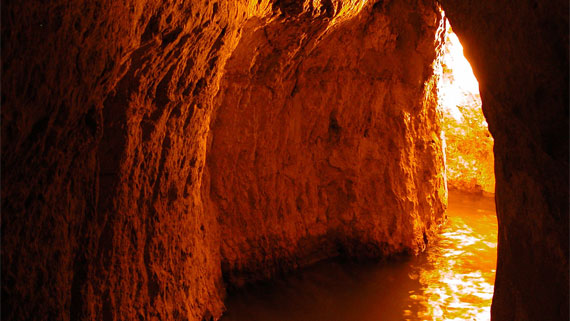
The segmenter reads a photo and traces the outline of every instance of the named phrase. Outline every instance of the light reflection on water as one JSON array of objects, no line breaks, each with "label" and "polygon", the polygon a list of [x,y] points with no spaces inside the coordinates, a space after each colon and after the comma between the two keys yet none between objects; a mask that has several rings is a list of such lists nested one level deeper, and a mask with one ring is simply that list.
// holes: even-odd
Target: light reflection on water
[{"label": "light reflection on water", "polygon": [[418,290],[423,293],[424,309],[417,314],[420,319],[435,320],[489,320],[495,273],[496,259],[497,225],[493,199],[478,197],[456,193],[450,193],[450,202],[448,212],[449,220],[440,237],[417,262],[412,263],[413,269],[417,273],[422,287]]},{"label": "light reflection on water", "polygon": [[403,320],[489,320],[495,273],[496,259],[497,225],[493,199],[450,191],[447,223],[438,239],[432,241],[427,251],[418,257],[386,264],[359,264],[330,261],[324,262],[295,273],[285,278],[252,285],[230,295],[226,304],[228,309],[221,321],[257,321],[354,320],[378,321]]}]

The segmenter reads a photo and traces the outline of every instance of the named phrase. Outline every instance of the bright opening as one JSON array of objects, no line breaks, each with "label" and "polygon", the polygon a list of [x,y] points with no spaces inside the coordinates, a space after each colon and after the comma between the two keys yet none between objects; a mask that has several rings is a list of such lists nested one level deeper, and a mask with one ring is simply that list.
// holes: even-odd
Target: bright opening
[{"label": "bright opening", "polygon": [[440,100],[439,104],[443,113],[442,128],[445,145],[447,182],[449,189],[448,221],[435,247],[440,247],[437,251],[433,248],[427,250],[427,258],[433,269],[420,274],[424,279],[424,294],[427,308],[422,316],[427,320],[490,320],[490,309],[492,301],[496,268],[497,223],[494,207],[494,199],[483,195],[494,193],[495,184],[494,173],[493,141],[483,114],[478,82],[469,63],[463,55],[463,48],[457,36],[448,27],[442,60],[442,73],[438,86]]},{"label": "bright opening", "polygon": [[442,64],[442,76],[439,86],[440,105],[443,110],[443,131],[446,145],[445,150],[446,156],[448,188],[471,192],[479,192],[494,193],[495,186],[493,148],[493,140],[488,130],[488,125],[482,112],[479,86],[469,63],[463,55],[463,48],[457,37],[449,27],[446,37],[445,53]]}]

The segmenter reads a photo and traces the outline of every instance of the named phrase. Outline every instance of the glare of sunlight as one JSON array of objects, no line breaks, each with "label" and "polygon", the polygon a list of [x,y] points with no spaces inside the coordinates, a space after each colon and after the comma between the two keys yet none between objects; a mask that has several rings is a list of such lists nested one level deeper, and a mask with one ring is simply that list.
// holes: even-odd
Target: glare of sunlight
[{"label": "glare of sunlight", "polygon": [[462,113],[457,107],[466,103],[469,98],[465,93],[479,94],[479,85],[470,65],[463,54],[463,48],[454,32],[448,32],[446,40],[445,53],[443,57],[443,64],[451,73],[444,74],[443,83],[440,90],[440,94],[441,104],[448,113],[458,122],[462,122]]},{"label": "glare of sunlight", "polygon": [[456,34],[449,28],[446,33],[446,38],[441,61],[442,71],[438,86],[439,106],[443,113],[442,126],[445,143],[446,167],[446,176],[449,187],[471,192],[484,191],[488,193],[494,193],[494,171],[493,140],[488,130],[488,125],[482,112],[482,104],[479,89],[479,84],[473,73],[471,66],[464,55],[463,48]]}]

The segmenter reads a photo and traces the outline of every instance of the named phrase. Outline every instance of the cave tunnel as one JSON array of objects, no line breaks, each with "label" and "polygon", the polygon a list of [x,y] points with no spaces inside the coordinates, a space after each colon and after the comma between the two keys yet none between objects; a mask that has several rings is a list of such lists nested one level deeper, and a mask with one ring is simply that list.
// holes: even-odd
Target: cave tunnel
[{"label": "cave tunnel", "polygon": [[[222,321],[231,321],[371,320],[395,321],[408,320],[489,320],[496,266],[497,223],[494,200],[493,141],[482,112],[478,83],[468,62],[463,55],[462,46],[451,28],[447,28],[441,59],[436,61],[434,71],[438,79],[438,108],[440,113],[442,147],[444,154],[448,194],[446,220],[436,236],[426,239],[429,243],[421,254],[413,256],[393,256],[386,260],[355,261],[344,259],[329,259],[285,273],[276,273],[271,278],[233,288],[229,282]],[[448,21],[441,21],[447,27]]]},{"label": "cave tunnel", "polygon": [[497,264],[490,320],[569,320],[568,122],[568,2],[420,0],[240,0],[155,2],[142,0],[37,2],[25,0],[16,2],[2,1],[1,185],[1,288],[2,320],[217,320],[222,317],[227,287],[238,287],[337,257],[353,261],[395,258],[403,254],[413,257],[428,250],[445,220],[447,193],[437,84],[446,28],[443,10],[457,36],[478,80],[483,111],[494,141],[495,202],[498,226]]}]

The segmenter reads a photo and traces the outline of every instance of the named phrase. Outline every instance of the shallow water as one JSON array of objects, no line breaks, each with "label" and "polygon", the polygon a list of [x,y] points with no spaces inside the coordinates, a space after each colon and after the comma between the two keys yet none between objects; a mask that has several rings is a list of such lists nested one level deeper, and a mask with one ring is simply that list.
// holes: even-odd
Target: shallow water
[{"label": "shallow water", "polygon": [[221,321],[305,321],[310,320],[335,321],[360,320],[364,321],[419,320],[489,320],[496,264],[497,223],[493,198],[478,196],[449,191],[448,221],[439,238],[432,241],[427,251],[419,256],[388,263],[362,264],[327,261],[296,272],[284,278],[251,285],[230,294],[226,302],[227,310]]}]

